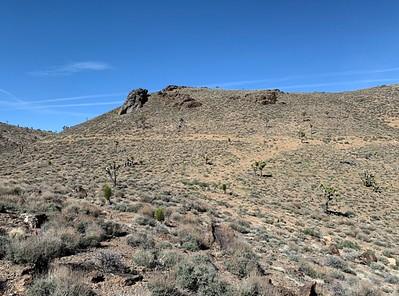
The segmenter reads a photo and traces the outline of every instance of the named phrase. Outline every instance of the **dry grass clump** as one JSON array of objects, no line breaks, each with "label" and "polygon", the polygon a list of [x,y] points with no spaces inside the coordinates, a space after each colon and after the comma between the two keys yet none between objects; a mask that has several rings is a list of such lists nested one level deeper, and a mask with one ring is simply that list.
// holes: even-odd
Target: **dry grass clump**
[{"label": "dry grass clump", "polygon": [[149,235],[145,232],[135,232],[137,233],[130,234],[126,239],[128,245],[135,248],[137,247],[141,247],[145,249],[151,249],[155,247],[155,243],[153,237]]},{"label": "dry grass clump", "polygon": [[248,246],[242,245],[242,246],[238,245],[231,250],[230,256],[225,262],[226,269],[233,274],[241,278],[246,277],[251,274],[255,274],[262,275],[264,272],[259,263],[259,258]]},{"label": "dry grass clump", "polygon": [[50,271],[46,276],[36,279],[28,290],[27,293],[28,296],[91,296],[95,295],[82,281],[80,276],[76,273],[66,268],[62,268],[58,268]]},{"label": "dry grass clump", "polygon": [[193,225],[187,225],[183,227],[182,227],[178,230],[177,235],[179,240],[180,246],[184,249],[195,252],[196,251],[209,249],[210,248],[210,244],[209,237],[206,236],[208,235],[204,235],[205,231],[200,229],[197,227]]},{"label": "dry grass clump", "polygon": [[7,258],[17,264],[33,264],[37,271],[42,271],[46,270],[50,261],[55,258],[68,255],[73,254],[79,249],[80,237],[78,233],[72,228],[66,227],[68,228],[54,229],[50,229],[38,235],[32,236],[25,238],[15,238],[11,239],[7,248]]}]

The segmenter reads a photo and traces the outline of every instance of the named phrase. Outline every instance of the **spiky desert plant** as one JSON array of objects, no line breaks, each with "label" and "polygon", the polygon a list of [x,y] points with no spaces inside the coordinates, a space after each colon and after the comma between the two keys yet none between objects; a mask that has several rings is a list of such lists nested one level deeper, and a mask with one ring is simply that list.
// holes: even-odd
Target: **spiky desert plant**
[{"label": "spiky desert plant", "polygon": [[103,187],[103,195],[105,200],[110,204],[111,204],[112,189],[111,188],[108,184],[105,184]]},{"label": "spiky desert plant", "polygon": [[118,186],[117,185],[117,179],[119,170],[121,166],[122,165],[117,165],[115,161],[113,163],[105,168],[105,170],[111,181],[112,182],[114,187]]}]

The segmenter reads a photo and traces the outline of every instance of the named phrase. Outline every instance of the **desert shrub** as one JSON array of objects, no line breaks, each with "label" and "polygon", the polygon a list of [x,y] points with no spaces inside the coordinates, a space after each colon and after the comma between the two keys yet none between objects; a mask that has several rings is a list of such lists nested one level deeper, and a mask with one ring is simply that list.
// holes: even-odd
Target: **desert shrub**
[{"label": "desert shrub", "polygon": [[105,200],[106,201],[110,204],[111,202],[112,190],[110,186],[106,184],[105,184],[102,189],[103,193],[103,196]]},{"label": "desert shrub", "polygon": [[19,211],[21,206],[20,204],[21,200],[21,198],[17,196],[13,196],[9,195],[1,196],[0,194],[0,213],[5,213],[10,211],[13,212]]},{"label": "desert shrub", "polygon": [[97,224],[93,222],[87,223],[81,222],[77,227],[78,230],[81,234],[80,241],[79,239],[79,244],[81,248],[95,247],[99,245],[99,244],[105,237],[105,233],[102,227],[101,227]]},{"label": "desert shrub", "polygon": [[341,270],[347,273],[353,273],[353,272],[348,265],[347,262],[336,256],[328,256],[326,259],[326,265],[333,268]]},{"label": "desert shrub", "polygon": [[165,220],[165,210],[162,208],[156,208],[154,212],[154,217],[157,221],[161,222]]},{"label": "desert shrub", "polygon": [[46,276],[41,278],[37,278],[27,292],[27,296],[93,296],[94,294],[87,286],[83,284],[78,276],[74,273],[67,269],[58,269],[53,271]]},{"label": "desert shrub", "polygon": [[114,209],[121,212],[128,212],[137,213],[142,206],[143,205],[139,203],[133,204],[128,204],[122,203],[120,204],[114,205]]},{"label": "desert shrub", "polygon": [[186,227],[180,230],[177,235],[178,235],[180,242],[181,247],[184,249],[195,252],[196,251],[209,249],[209,247],[203,234],[200,230],[194,227],[190,226],[186,226]]},{"label": "desert shrub", "polygon": [[304,234],[307,235],[317,238],[321,238],[322,235],[321,234],[319,229],[315,228],[305,228],[303,231]]},{"label": "desert shrub", "polygon": [[34,237],[23,240],[15,239],[11,240],[7,254],[8,259],[17,264],[33,264],[37,270],[45,270],[47,267],[50,260],[60,255],[62,248],[62,243],[56,238],[47,238],[45,239],[37,237]]},{"label": "desert shrub", "polygon": [[312,265],[306,262],[302,262],[299,267],[299,272],[300,272],[314,279],[320,278],[321,276],[313,267]]},{"label": "desert shrub", "polygon": [[255,275],[250,275],[249,277],[245,279],[240,283],[237,295],[242,296],[259,296],[274,295],[271,287],[268,283],[268,282],[265,278]]},{"label": "desert shrub", "polygon": [[376,192],[380,192],[381,190],[381,189],[377,184],[375,180],[375,176],[371,173],[368,171],[364,171],[361,175],[361,179],[364,186],[369,187],[370,187]]},{"label": "desert shrub", "polygon": [[153,227],[157,226],[156,225],[156,221],[152,218],[144,216],[140,216],[135,219],[135,222],[140,225],[147,225]]},{"label": "desert shrub", "polygon": [[135,248],[136,247],[141,247],[145,249],[151,249],[155,247],[155,243],[152,237],[150,237],[147,233],[143,232],[137,232],[139,233],[130,234],[126,239],[128,245]]},{"label": "desert shrub", "polygon": [[9,239],[6,236],[0,235],[0,260],[4,258],[6,254],[8,247],[9,243]]},{"label": "desert shrub", "polygon": [[200,246],[198,240],[193,236],[189,234],[188,234],[181,238],[182,239],[181,243],[181,247],[189,251],[195,252],[200,250]]},{"label": "desert shrub", "polygon": [[102,213],[101,209],[93,205],[86,202],[82,202],[78,201],[80,202],[73,202],[65,206],[62,210],[62,214],[65,219],[69,222],[71,222],[75,223],[75,221],[82,218],[82,216],[87,216],[95,218],[101,217]]},{"label": "desert shrub", "polygon": [[165,277],[163,276],[157,276],[152,279],[148,282],[148,287],[152,294],[152,296],[183,296],[187,294],[182,293],[174,284],[175,280],[170,276]]},{"label": "desert shrub", "polygon": [[251,227],[249,223],[245,221],[241,220],[239,220],[239,221],[231,223],[230,226],[233,229],[241,233],[245,234],[250,232],[250,229]]},{"label": "desert shrub", "polygon": [[153,218],[154,216],[154,210],[152,206],[148,204],[143,205],[139,210],[139,213],[144,216],[146,217]]},{"label": "desert shrub", "polygon": [[337,243],[337,247],[340,249],[346,248],[349,249],[360,250],[360,246],[355,242],[347,240],[343,240],[345,241],[341,241]]},{"label": "desert shrub", "polygon": [[176,267],[176,281],[177,285],[183,289],[186,289],[199,295],[207,296],[215,295],[213,296],[222,295],[230,295],[230,287],[226,283],[221,281],[217,276],[217,271],[215,267],[211,262],[208,257],[202,256],[196,256],[194,257],[183,261],[179,263]]},{"label": "desert shrub", "polygon": [[79,242],[79,237],[77,233],[70,229],[62,229],[64,230],[49,231],[39,236],[34,236],[21,239],[15,238],[11,240],[7,252],[7,258],[17,264],[33,264],[36,270],[42,271],[46,269],[50,261],[55,258],[75,253],[77,251]]},{"label": "desert shrub", "polygon": [[393,285],[399,285],[399,277],[394,275],[388,275],[384,278],[385,282],[386,282]]},{"label": "desert shrub", "polygon": [[245,277],[252,273],[262,274],[262,270],[259,264],[258,260],[258,256],[254,253],[247,247],[240,247],[235,250],[231,255],[229,259],[225,261],[225,265],[228,271],[235,275],[239,276],[241,278]]},{"label": "desert shrub", "polygon": [[116,237],[121,237],[127,235],[127,231],[124,229],[123,228],[121,224],[111,221],[101,221],[103,222],[99,222],[99,224],[104,231],[106,236],[111,237],[109,238]]},{"label": "desert shrub", "polygon": [[100,252],[97,256],[97,260],[99,264],[100,269],[104,272],[107,273],[124,273],[128,271],[128,269],[123,263],[119,254],[113,252],[107,251],[102,251],[104,252]]},{"label": "desert shrub", "polygon": [[138,251],[133,255],[133,259],[134,263],[140,266],[152,269],[157,268],[158,264],[157,252],[153,250],[143,250],[143,249]]},{"label": "desert shrub", "polygon": [[184,257],[183,255],[175,251],[171,250],[165,250],[161,252],[158,259],[160,264],[162,267],[167,268],[171,268],[175,266],[182,261],[183,261]]},{"label": "desert shrub", "polygon": [[359,284],[351,285],[353,286],[349,289],[348,290],[346,295],[353,296],[380,296],[382,295],[379,288],[372,285],[367,282],[360,282]]}]

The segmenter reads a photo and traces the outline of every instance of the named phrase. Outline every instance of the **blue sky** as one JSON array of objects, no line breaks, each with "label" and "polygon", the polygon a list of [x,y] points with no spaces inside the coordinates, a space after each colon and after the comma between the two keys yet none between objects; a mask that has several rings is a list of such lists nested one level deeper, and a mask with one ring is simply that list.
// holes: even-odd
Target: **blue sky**
[{"label": "blue sky", "polygon": [[263,1],[259,0],[179,0],[161,1],[51,0],[43,1],[1,0],[0,8],[0,121],[43,129],[60,130],[62,126],[76,124],[121,105],[130,89],[141,87],[157,91],[168,84],[219,87],[231,89],[281,88],[286,91],[341,91],[399,82],[399,2],[394,0],[364,1],[338,0],[333,1],[321,0],[306,1],[302,0]]}]

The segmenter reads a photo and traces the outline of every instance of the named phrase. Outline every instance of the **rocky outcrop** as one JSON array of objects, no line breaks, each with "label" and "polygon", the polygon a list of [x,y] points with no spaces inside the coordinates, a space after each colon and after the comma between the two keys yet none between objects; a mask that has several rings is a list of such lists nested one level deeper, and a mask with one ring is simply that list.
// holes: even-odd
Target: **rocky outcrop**
[{"label": "rocky outcrop", "polygon": [[278,96],[281,92],[280,90],[276,89],[275,90],[271,90],[254,93],[252,93],[245,95],[245,97],[253,99],[257,103],[261,104],[262,105],[276,104],[278,97]]},{"label": "rocky outcrop", "polygon": [[168,93],[169,92],[181,89],[187,88],[186,86],[170,85],[166,86],[165,88],[158,92],[158,95],[162,96],[166,96]]},{"label": "rocky outcrop", "polygon": [[183,94],[179,96],[178,97],[179,101],[174,104],[174,106],[182,108],[186,108],[189,109],[198,107],[202,106],[202,103],[199,102],[194,99],[191,96]]},{"label": "rocky outcrop", "polygon": [[121,108],[119,112],[119,116],[120,115],[128,114],[143,107],[144,105],[148,100],[149,94],[148,95],[148,91],[149,90],[140,88],[132,91],[131,91],[127,97],[125,102]]}]

